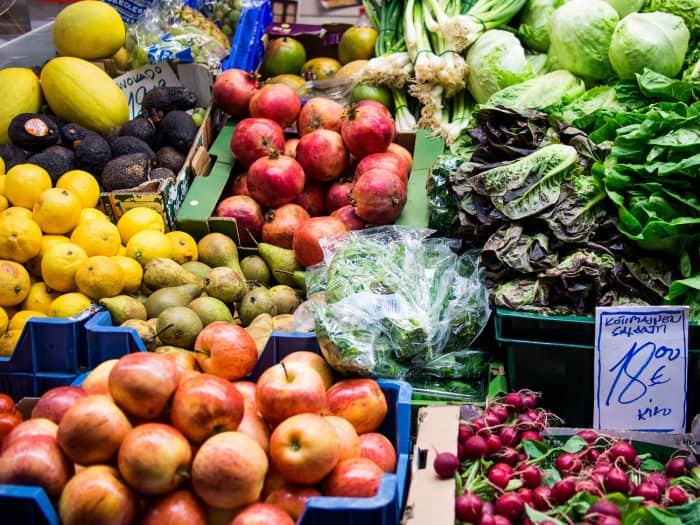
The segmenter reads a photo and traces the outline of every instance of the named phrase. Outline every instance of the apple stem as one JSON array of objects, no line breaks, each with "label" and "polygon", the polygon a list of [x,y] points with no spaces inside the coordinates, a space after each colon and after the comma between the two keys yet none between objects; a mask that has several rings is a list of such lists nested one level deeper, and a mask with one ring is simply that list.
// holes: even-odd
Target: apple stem
[{"label": "apple stem", "polygon": [[285,378],[289,381],[289,378],[286,366],[284,362],[280,362],[280,366],[281,365],[283,369],[285,374]]},{"label": "apple stem", "polygon": [[206,356],[208,357],[210,356],[210,352],[203,350],[199,349],[195,349],[194,348],[193,353],[197,354],[201,354]]},{"label": "apple stem", "polygon": [[176,470],[176,475],[182,478],[186,479],[190,479],[191,477],[189,472],[186,468],[182,467]]}]

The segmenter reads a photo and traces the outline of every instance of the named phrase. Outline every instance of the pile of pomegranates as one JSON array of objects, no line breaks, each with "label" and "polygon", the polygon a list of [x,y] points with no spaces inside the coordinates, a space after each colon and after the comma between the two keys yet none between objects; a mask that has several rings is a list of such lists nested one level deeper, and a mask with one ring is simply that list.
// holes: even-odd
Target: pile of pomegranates
[{"label": "pile of pomegranates", "polygon": [[687,516],[700,511],[700,472],[695,455],[688,451],[677,451],[664,465],[647,453],[640,455],[631,442],[617,439],[589,429],[582,430],[562,443],[543,435],[549,424],[557,417],[536,407],[537,396],[528,390],[508,394],[487,406],[480,416],[460,423],[458,434],[458,454],[444,452],[437,454],[433,465],[438,478],[456,478],[455,523],[471,523],[480,525],[537,524],[555,525],[581,523],[588,525],[619,525],[623,523],[687,523]]},{"label": "pile of pomegranates", "polygon": [[[214,84],[213,95],[215,103],[234,118],[243,118],[236,125],[230,144],[237,166],[244,170],[233,182],[227,195],[217,204],[216,216],[234,218],[237,224],[241,244],[251,246],[260,241],[295,250],[300,263],[305,266],[317,263],[318,242],[320,238],[373,225],[393,224],[400,215],[407,200],[407,183],[412,164],[411,152],[393,142],[396,136],[395,123],[386,107],[375,101],[361,101],[347,108],[332,99],[319,97],[309,99],[303,106],[297,93],[285,84],[267,84],[259,86],[256,77],[241,70],[231,69],[219,76]],[[296,134],[285,133],[295,122]]]}]

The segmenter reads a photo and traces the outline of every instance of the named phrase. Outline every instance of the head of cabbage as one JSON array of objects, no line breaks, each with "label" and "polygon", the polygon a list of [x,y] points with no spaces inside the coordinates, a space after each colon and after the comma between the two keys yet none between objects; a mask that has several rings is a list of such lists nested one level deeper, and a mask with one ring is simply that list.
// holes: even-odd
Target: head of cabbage
[{"label": "head of cabbage", "polygon": [[604,0],[608,3],[615,8],[620,18],[622,18],[633,12],[639,11],[644,5],[646,0]]},{"label": "head of cabbage", "polygon": [[574,99],[585,92],[585,83],[566,70],[557,70],[505,88],[493,94],[488,101],[489,106],[502,106],[512,109],[527,109],[546,110]]},{"label": "head of cabbage", "polygon": [[485,103],[492,94],[504,88],[528,79],[534,76],[531,66],[526,59],[524,50],[519,40],[510,32],[495,29],[487,31],[470,47],[466,60],[469,69],[468,80],[468,87],[474,98],[479,103]]},{"label": "head of cabbage", "polygon": [[559,65],[577,75],[596,80],[604,80],[613,76],[612,68],[608,57],[611,38],[619,19],[617,11],[609,4],[602,0],[572,0],[557,9],[552,16],[550,31],[551,51],[555,54]]},{"label": "head of cabbage", "polygon": [[520,25],[518,29],[518,33],[524,44],[530,49],[541,52],[546,52],[549,48],[550,44],[549,29],[552,16],[555,10],[566,2],[564,0],[528,0],[522,12],[520,19]]},{"label": "head of cabbage", "polygon": [[609,58],[613,68],[621,79],[634,78],[637,73],[642,73],[646,68],[670,77],[675,77],[681,71],[688,48],[690,34],[682,18],[672,14],[661,12],[651,12],[649,13],[633,13],[624,18],[617,26],[612,37],[609,53]]}]

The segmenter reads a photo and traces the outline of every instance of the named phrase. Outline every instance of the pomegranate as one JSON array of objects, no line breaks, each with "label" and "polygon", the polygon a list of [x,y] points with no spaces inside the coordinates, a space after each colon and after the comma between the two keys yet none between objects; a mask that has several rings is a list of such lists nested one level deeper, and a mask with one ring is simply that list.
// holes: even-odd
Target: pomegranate
[{"label": "pomegranate", "polygon": [[319,129],[301,137],[296,150],[296,158],[304,169],[305,173],[310,179],[325,182],[334,180],[341,176],[349,164],[348,154],[340,134],[334,131],[323,129]]},{"label": "pomegranate", "polygon": [[271,244],[288,249],[292,249],[294,233],[303,222],[311,217],[304,208],[297,204],[290,203],[268,212],[265,217],[265,222],[262,227],[262,236],[263,242]]},{"label": "pomegranate", "polygon": [[323,214],[325,210],[325,188],[320,183],[308,180],[301,193],[294,202],[301,206],[313,217],[318,216]]},{"label": "pomegranate", "polygon": [[263,118],[246,118],[238,123],[233,133],[230,144],[231,150],[235,157],[237,163],[247,168],[251,166],[256,160],[269,154],[273,151],[279,151],[283,150],[285,140],[282,128],[275,122],[269,119]]},{"label": "pomegranate", "polygon": [[255,92],[250,100],[249,107],[249,112],[252,117],[268,118],[278,123],[283,129],[293,124],[296,120],[301,108],[301,103],[298,95],[293,89],[284,84],[267,84]]},{"label": "pomegranate", "polygon": [[230,188],[230,194],[235,196],[236,195],[249,195],[247,185],[247,172],[245,172],[236,176],[231,183]]},{"label": "pomegranate", "polygon": [[325,129],[340,132],[344,110],[340,104],[330,99],[321,97],[318,97],[308,100],[299,113],[297,124],[297,129],[300,137],[319,129]]},{"label": "pomegranate", "polygon": [[404,184],[408,183],[409,169],[404,160],[395,153],[387,152],[371,154],[363,158],[359,163],[355,171],[355,175],[358,179],[364,173],[373,169],[381,169],[392,172],[400,177]]},{"label": "pomegranate", "polygon": [[239,69],[229,69],[218,75],[213,87],[212,95],[214,103],[218,106],[225,112],[234,117],[240,117],[247,114],[250,101],[257,88],[257,76]]},{"label": "pomegranate", "polygon": [[387,151],[395,154],[402,158],[409,172],[411,171],[412,165],[413,160],[412,155],[407,149],[400,145],[396,143],[391,143],[388,148]]},{"label": "pomegranate", "polygon": [[305,175],[301,165],[294,159],[288,156],[274,153],[256,160],[250,167],[247,178],[247,184],[250,195],[262,205],[269,208],[279,206],[291,202],[298,197],[304,187]]},{"label": "pomegranate", "polygon": [[349,181],[345,181],[343,182],[339,181],[332,184],[326,193],[325,202],[326,210],[329,214],[338,209],[349,204],[351,204],[350,193],[353,187],[353,183]]},{"label": "pomegranate", "polygon": [[377,101],[369,99],[365,99],[355,103],[355,107],[363,107],[376,110],[380,113],[391,117],[391,114],[386,106]]},{"label": "pomegranate", "polygon": [[299,140],[298,138],[291,138],[287,139],[284,145],[284,154],[293,158],[297,157],[296,156],[296,151]]},{"label": "pomegranate", "polygon": [[352,192],[352,199],[358,216],[369,224],[391,224],[399,217],[406,203],[407,197],[406,186],[397,175],[385,170],[378,169],[365,172],[356,182]]},{"label": "pomegranate", "polygon": [[349,116],[342,122],[341,134],[346,147],[356,157],[361,158],[373,153],[385,152],[394,139],[395,131],[395,124],[386,108],[382,111],[373,106],[366,105],[355,105],[350,111]]},{"label": "pomegranate", "polygon": [[298,262],[305,267],[320,263],[323,259],[323,253],[319,243],[319,239],[331,237],[343,234],[346,230],[344,224],[338,219],[334,217],[314,217],[306,221],[296,230],[293,241],[293,248]]},{"label": "pomegranate", "polygon": [[241,195],[235,195],[222,200],[217,207],[215,213],[216,217],[226,217],[233,218],[236,222],[240,244],[246,246],[254,246],[261,236],[264,219],[262,210],[259,204],[252,197]]},{"label": "pomegranate", "polygon": [[345,226],[347,230],[360,230],[366,228],[366,223],[358,217],[353,206],[351,205],[347,205],[333,211],[329,216],[339,219]]}]

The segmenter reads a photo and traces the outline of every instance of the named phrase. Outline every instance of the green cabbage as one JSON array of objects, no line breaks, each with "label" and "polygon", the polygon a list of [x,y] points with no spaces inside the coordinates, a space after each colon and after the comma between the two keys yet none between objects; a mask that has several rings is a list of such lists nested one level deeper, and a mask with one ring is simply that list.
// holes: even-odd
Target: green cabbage
[{"label": "green cabbage", "polygon": [[548,55],[543,53],[538,54],[526,55],[526,59],[530,66],[535,76],[539,76],[544,74],[550,71],[550,61]]},{"label": "green cabbage", "polygon": [[645,10],[649,12],[661,11],[677,15],[683,18],[686,25],[692,34],[696,36],[700,31],[700,0],[651,0]]},{"label": "green cabbage", "polygon": [[555,53],[559,64],[564,68],[579,76],[601,80],[611,77],[613,73],[608,56],[608,52],[613,32],[619,20],[619,16],[613,7],[602,0],[573,0],[558,8],[553,14],[550,29],[551,50]]},{"label": "green cabbage", "polygon": [[513,109],[533,109],[544,110],[575,98],[582,94],[585,90],[584,82],[580,80],[566,70],[558,70],[508,87],[495,93],[488,101],[488,105],[498,105]]},{"label": "green cabbage", "polygon": [[651,13],[634,13],[624,18],[615,29],[610,46],[609,57],[614,70],[621,79],[634,78],[635,74],[642,73],[646,67],[669,77],[675,77],[681,71],[688,46],[690,34],[682,18],[672,14],[661,12]]},{"label": "green cabbage", "polygon": [[552,16],[555,10],[559,7],[564,4],[565,0],[528,0],[523,10],[520,20],[520,24],[518,32],[523,42],[527,47],[540,52],[546,52],[550,45],[549,29]]},{"label": "green cabbage", "polygon": [[604,0],[609,4],[614,7],[618,14],[621,19],[631,13],[639,11],[645,4],[645,0]]},{"label": "green cabbage", "polygon": [[488,30],[470,47],[466,60],[469,69],[468,82],[469,89],[477,103],[485,103],[492,94],[504,88],[531,78],[535,75],[525,57],[524,50],[518,39],[511,33],[501,30]]}]

